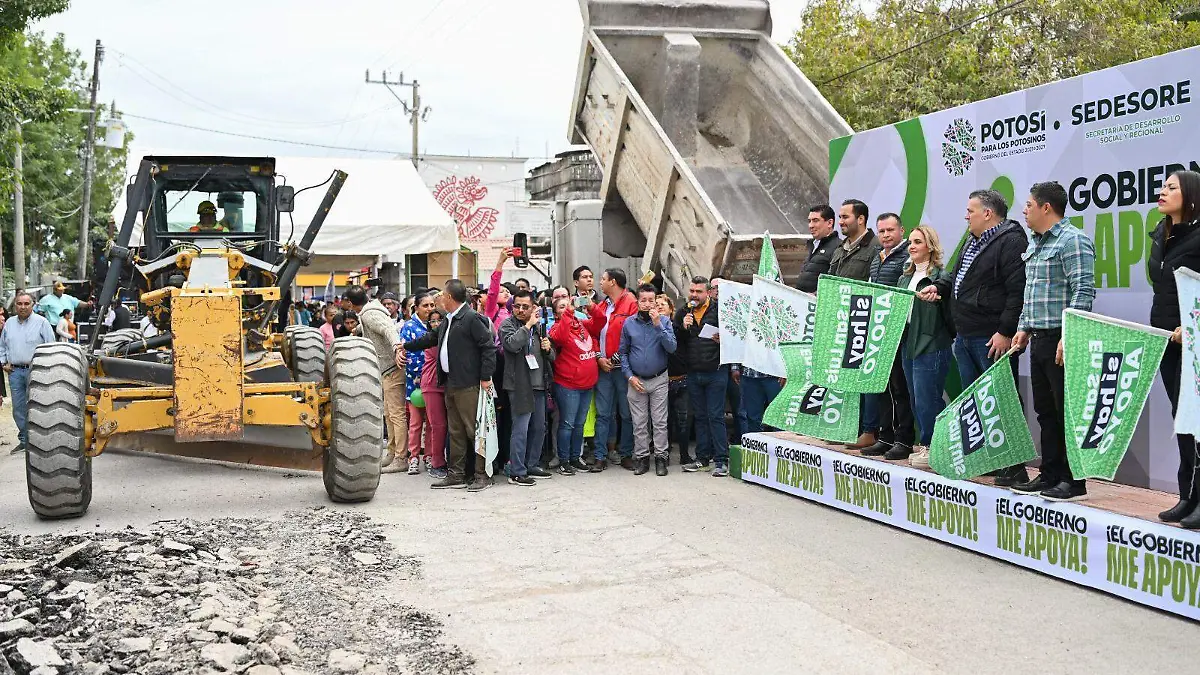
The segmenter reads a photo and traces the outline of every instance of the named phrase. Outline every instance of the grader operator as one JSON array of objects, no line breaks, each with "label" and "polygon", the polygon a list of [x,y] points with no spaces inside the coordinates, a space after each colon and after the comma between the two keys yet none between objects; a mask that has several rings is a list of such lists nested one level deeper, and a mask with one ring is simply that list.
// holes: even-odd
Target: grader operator
[{"label": "grader operator", "polygon": [[[92,461],[115,439],[142,436],[162,441],[164,435],[192,456],[257,463],[254,456],[232,459],[222,444],[247,442],[249,429],[300,429],[311,441],[311,450],[282,454],[303,467],[319,456],[327,495],[336,502],[370,501],[379,482],[383,427],[380,371],[371,342],[359,337],[339,338],[327,352],[319,330],[295,325],[276,333],[283,303],[300,267],[308,262],[313,242],[347,175],[337,170],[330,176],[325,197],[299,241],[281,238],[280,214],[291,214],[295,192],[276,177],[273,158],[145,157],[128,192],[128,207],[116,240],[106,254],[110,262],[98,300],[98,316],[105,316],[119,289],[135,297],[159,333],[147,339],[137,330],[116,330],[86,345],[60,343],[38,346],[31,363],[26,464],[29,500],[38,517],[69,518],[85,513],[92,498]],[[205,217],[213,198],[237,207],[238,229],[196,227],[195,213]],[[143,244],[137,251],[128,247],[139,215],[143,224]],[[117,288],[131,268],[134,289]]]}]

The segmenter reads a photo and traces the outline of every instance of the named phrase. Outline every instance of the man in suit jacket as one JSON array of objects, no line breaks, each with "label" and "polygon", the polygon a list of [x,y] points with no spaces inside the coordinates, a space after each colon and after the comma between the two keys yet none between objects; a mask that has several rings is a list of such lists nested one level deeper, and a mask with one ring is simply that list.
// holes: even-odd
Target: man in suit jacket
[{"label": "man in suit jacket", "polygon": [[450,444],[450,453],[447,478],[432,484],[433,489],[464,488],[475,493],[490,487],[491,483],[486,474],[484,458],[477,455],[474,449],[478,396],[481,388],[489,392],[493,389],[491,380],[496,367],[496,353],[493,335],[486,320],[469,306],[467,288],[459,279],[451,279],[445,285],[446,316],[437,329],[403,345],[404,350],[415,352],[438,346],[439,354],[437,375],[438,383],[445,387],[445,401]]}]

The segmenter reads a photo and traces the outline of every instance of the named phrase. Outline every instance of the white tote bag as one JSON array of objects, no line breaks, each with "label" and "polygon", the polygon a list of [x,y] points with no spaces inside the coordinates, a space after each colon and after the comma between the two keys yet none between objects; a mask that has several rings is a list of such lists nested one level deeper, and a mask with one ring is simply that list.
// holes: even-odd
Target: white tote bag
[{"label": "white tote bag", "polygon": [[477,407],[475,441],[475,453],[485,459],[486,473],[490,478],[493,474],[493,462],[498,455],[499,449],[497,426],[497,417],[493,393],[480,387]]}]

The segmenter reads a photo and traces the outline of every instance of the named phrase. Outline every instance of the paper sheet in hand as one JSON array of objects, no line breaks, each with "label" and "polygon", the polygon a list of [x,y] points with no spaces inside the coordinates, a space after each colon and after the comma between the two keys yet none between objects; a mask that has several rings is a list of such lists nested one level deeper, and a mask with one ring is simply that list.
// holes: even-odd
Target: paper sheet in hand
[{"label": "paper sheet in hand", "polygon": [[700,332],[699,337],[703,339],[711,339],[720,332],[718,327],[706,324],[702,328]]}]

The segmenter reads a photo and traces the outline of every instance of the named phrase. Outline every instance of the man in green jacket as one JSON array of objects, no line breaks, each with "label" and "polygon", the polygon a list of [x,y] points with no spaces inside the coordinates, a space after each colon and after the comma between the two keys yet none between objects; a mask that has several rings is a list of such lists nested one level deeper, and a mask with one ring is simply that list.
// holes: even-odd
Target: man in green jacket
[{"label": "man in green jacket", "polygon": [[843,242],[835,251],[832,258],[829,273],[836,276],[864,281],[869,280],[872,260],[878,255],[882,248],[874,234],[867,226],[869,210],[865,203],[856,199],[846,199],[839,209],[839,224],[843,237]]}]

